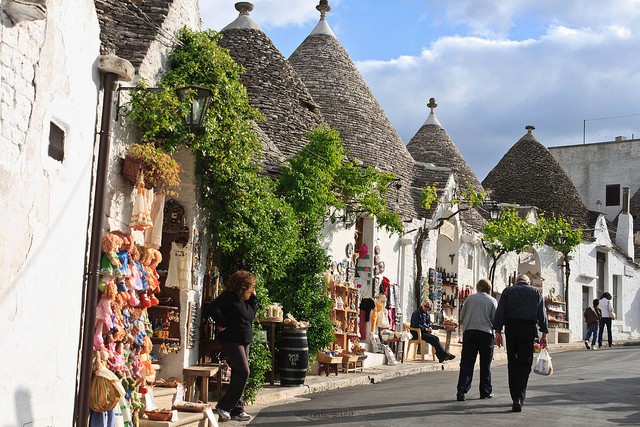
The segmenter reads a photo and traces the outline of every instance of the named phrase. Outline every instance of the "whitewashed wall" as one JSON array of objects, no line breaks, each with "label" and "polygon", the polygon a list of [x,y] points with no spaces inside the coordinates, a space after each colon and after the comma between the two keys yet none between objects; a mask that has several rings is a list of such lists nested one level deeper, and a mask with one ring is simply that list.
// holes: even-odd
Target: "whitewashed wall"
[{"label": "whitewashed wall", "polygon": [[[72,2],[53,0],[48,2],[45,20],[22,22],[14,25],[2,12],[0,51],[1,104],[0,123],[0,198],[4,203],[0,213],[0,252],[3,258],[0,267],[0,313],[2,353],[0,368],[0,410],[3,425],[19,426],[40,419],[44,425],[72,425],[78,352],[89,209],[93,148],[95,142],[97,100],[100,81],[95,65],[99,52],[99,30],[93,2],[88,0]],[[60,163],[48,157],[49,129],[51,121],[65,132],[64,160]]]},{"label": "whitewashed wall", "polygon": [[[100,46],[98,21],[93,2],[89,0],[71,2],[49,0],[45,19],[14,24],[2,10],[0,31],[0,88],[0,197],[4,202],[0,220],[5,225],[0,232],[1,274],[5,279],[0,282],[0,318],[2,322],[2,345],[3,361],[0,371],[0,411],[3,425],[22,425],[35,421],[43,425],[72,426],[78,359],[82,297],[87,250],[94,149],[97,139],[101,95],[101,80],[96,67]],[[182,0],[174,3],[182,12],[164,23],[176,29],[186,22],[197,28],[199,18],[197,0]],[[51,121],[65,132],[64,160],[60,163],[48,157],[49,129]],[[113,199],[123,207],[131,189],[127,193]],[[119,215],[109,214],[109,223],[121,223]],[[111,169],[118,168],[118,143]]]},{"label": "whitewashed wall", "polygon": [[[606,213],[607,217],[612,221],[620,211],[623,205],[611,206],[605,206],[605,185],[618,184],[622,187],[629,187],[631,196],[640,188],[640,170],[637,166],[637,159],[640,152],[640,140],[631,140],[615,141],[548,148],[551,153],[571,179],[586,206],[589,210]],[[620,199],[622,204],[622,193]],[[597,204],[598,200],[602,204]]]}]

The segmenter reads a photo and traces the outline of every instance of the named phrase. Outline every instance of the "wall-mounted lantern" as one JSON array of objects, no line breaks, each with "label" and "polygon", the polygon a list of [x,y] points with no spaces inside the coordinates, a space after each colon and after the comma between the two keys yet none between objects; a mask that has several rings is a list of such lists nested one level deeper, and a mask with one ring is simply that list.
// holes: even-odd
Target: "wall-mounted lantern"
[{"label": "wall-mounted lantern", "polygon": [[176,89],[176,92],[181,102],[190,99],[191,101],[191,106],[188,113],[183,116],[186,125],[192,133],[196,133],[200,131],[204,128],[203,123],[207,111],[212,100],[212,92],[210,89],[203,87],[194,85]]},{"label": "wall-mounted lantern", "polygon": [[[176,89],[175,92],[181,102],[185,102],[189,100],[191,104],[189,108],[183,116],[184,122],[192,134],[201,131],[204,127],[204,119],[212,100],[212,91],[208,88],[192,85]],[[130,111],[128,102],[120,102],[120,91],[135,91],[139,90],[149,92],[163,91],[163,88],[151,87],[121,87],[116,90],[118,91],[116,103],[116,121],[121,116],[126,116]]]}]

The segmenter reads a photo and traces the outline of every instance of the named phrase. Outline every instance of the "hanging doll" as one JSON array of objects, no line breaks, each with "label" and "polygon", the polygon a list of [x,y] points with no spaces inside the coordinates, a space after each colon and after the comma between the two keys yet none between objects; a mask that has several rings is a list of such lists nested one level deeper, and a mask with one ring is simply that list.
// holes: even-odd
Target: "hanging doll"
[{"label": "hanging doll", "polygon": [[153,193],[153,190],[146,190],[143,175],[144,174],[140,173],[138,180],[131,195],[131,199],[133,206],[131,218],[129,224],[132,230],[143,231],[152,227],[153,223],[151,217],[151,206],[149,202],[152,201],[148,194],[149,192]]},{"label": "hanging doll", "polygon": [[109,297],[114,291],[110,291],[108,296],[107,291],[102,295],[98,303],[96,310],[95,326],[94,347],[98,350],[102,350],[105,348],[103,334],[110,332],[114,326],[112,320],[113,312],[111,308],[111,300]]},{"label": "hanging doll", "polygon": [[123,243],[121,237],[112,233],[108,233],[103,236],[101,244],[102,254],[100,269],[100,274],[107,276],[120,277],[121,275],[121,263],[118,257],[117,252]]},{"label": "hanging doll", "polygon": [[156,269],[162,260],[162,255],[158,249],[147,248],[146,253],[145,261],[144,265],[148,273],[147,277],[149,288],[153,293],[160,293],[160,286],[159,275]]}]

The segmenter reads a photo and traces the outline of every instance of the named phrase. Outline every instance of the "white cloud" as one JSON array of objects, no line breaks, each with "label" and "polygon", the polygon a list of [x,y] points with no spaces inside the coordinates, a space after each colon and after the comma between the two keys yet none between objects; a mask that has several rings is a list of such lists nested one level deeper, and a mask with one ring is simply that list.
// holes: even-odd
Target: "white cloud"
[{"label": "white cloud", "polygon": [[[395,43],[397,55],[388,61],[366,60],[356,64],[404,141],[408,142],[423,123],[429,111],[426,105],[430,97],[436,97],[438,118],[481,180],[515,142],[526,132],[524,126],[530,124],[536,126],[535,135],[545,145],[582,144],[582,127],[586,123],[588,142],[602,141],[620,135],[640,135],[640,108],[636,99],[640,83],[640,57],[634,54],[640,44],[640,0],[617,0],[613,2],[586,2],[582,0],[513,0],[500,2],[493,0],[421,0],[425,6],[412,17],[424,28],[437,29],[418,54],[406,55],[402,39],[394,38],[393,27],[380,32],[381,40],[359,40],[362,34],[353,28],[353,20],[375,19],[361,10],[361,2],[330,0],[333,11],[329,18],[334,31],[345,46],[361,43]],[[307,34],[317,22],[316,0],[254,0],[253,18],[269,36],[281,30],[289,34],[301,26]],[[237,17],[231,2],[219,0],[202,0],[201,11],[208,28],[220,29]],[[388,13],[402,13],[402,8],[410,9],[416,0],[386,4]],[[630,117],[613,120],[590,120],[625,115]]]},{"label": "white cloud", "polygon": [[[253,0],[254,9],[251,13],[252,18],[258,23],[263,30],[270,28],[284,27],[292,25],[298,26],[317,21],[318,17],[318,13],[309,1],[293,0]],[[211,28],[219,31],[231,22],[237,18],[238,14],[234,6],[235,2],[231,2],[227,0],[201,0],[200,4],[201,16],[206,28]]]}]

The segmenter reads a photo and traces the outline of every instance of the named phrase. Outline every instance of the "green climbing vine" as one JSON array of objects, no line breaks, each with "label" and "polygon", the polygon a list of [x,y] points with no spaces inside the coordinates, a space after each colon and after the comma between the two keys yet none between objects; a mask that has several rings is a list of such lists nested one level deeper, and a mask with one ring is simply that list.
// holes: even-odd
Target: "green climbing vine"
[{"label": "green climbing vine", "polygon": [[[248,269],[259,277],[256,288],[261,316],[271,299],[282,302],[285,313],[289,312],[298,319],[310,321],[312,325],[308,332],[311,353],[328,345],[333,338],[330,317],[331,302],[326,294],[324,274],[329,261],[320,243],[322,226],[335,209],[356,208],[370,215],[376,215],[380,224],[392,231],[403,230],[399,216],[387,209],[383,197],[394,175],[363,167],[345,157],[345,151],[336,131],[323,127],[308,134],[309,144],[283,168],[281,178],[277,181],[263,174],[259,165],[263,146],[251,127],[264,118],[250,105],[245,87],[239,82],[243,70],[217,42],[221,35],[211,30],[197,32],[184,28],[177,33],[180,43],[170,56],[170,69],[160,82],[156,91],[132,91],[132,109],[128,117],[139,127],[142,142],[149,142],[169,153],[182,148],[190,149],[195,155],[199,195],[208,234],[212,237],[223,279],[239,268]],[[180,118],[185,106],[178,101],[174,88],[196,85],[212,89],[213,100],[205,119],[204,131],[196,134],[189,133]],[[244,397],[251,402],[263,384],[265,372],[270,369],[270,354],[254,339],[250,359],[251,374]]]}]

